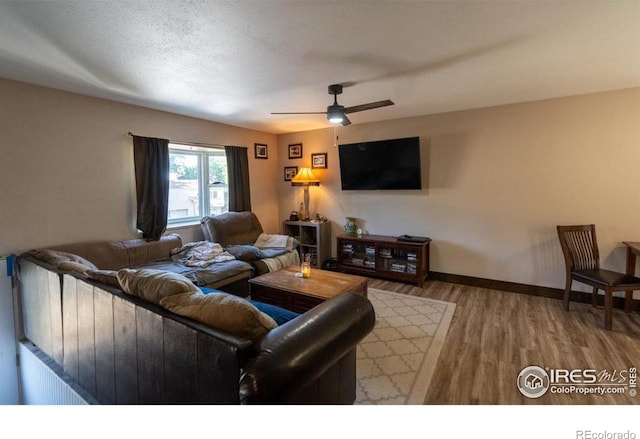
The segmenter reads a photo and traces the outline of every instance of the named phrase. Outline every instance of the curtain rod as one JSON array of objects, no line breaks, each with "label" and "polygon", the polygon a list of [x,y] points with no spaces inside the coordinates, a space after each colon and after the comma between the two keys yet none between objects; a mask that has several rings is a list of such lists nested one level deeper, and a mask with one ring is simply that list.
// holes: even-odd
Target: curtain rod
[{"label": "curtain rod", "polygon": [[[230,145],[216,144],[210,143],[188,142],[187,141],[173,140],[169,139],[169,142],[179,144],[193,146],[210,147],[212,146],[217,147],[232,146]],[[129,136],[133,136],[135,135],[131,132],[127,132]],[[240,147],[248,148],[246,146],[239,146]],[[239,145],[232,145],[234,146],[238,146]]]}]

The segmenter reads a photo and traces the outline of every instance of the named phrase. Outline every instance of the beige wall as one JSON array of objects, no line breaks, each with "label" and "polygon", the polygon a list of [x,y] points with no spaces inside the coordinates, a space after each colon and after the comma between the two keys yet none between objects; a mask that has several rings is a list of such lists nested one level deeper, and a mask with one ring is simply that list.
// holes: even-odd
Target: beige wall
[{"label": "beige wall", "polygon": [[[291,210],[298,210],[303,191],[283,181],[283,166],[310,166],[310,153],[328,152],[328,169],[317,171],[322,186],[311,188],[311,211],[328,216],[333,222],[333,234],[341,233],[345,215],[358,217],[363,230],[373,234],[397,235],[401,234],[426,235],[432,238],[431,267],[434,271],[543,286],[563,287],[564,267],[555,229],[556,224],[596,223],[603,266],[623,270],[624,266],[623,240],[640,240],[640,89],[628,90],[412,118],[386,122],[340,127],[338,133],[340,143],[413,136],[421,137],[423,191],[340,191],[338,150],[333,146],[333,130],[329,129],[279,136],[279,169],[280,217],[287,217]],[[303,142],[303,159],[288,160],[287,144]]]},{"label": "beige wall", "polygon": [[[133,168],[132,141],[127,132],[175,140],[248,146],[253,208],[268,231],[277,232],[279,228],[277,187],[263,183],[275,181],[277,173],[277,141],[274,135],[148,109],[0,79],[0,255],[42,246],[98,239],[124,239],[137,236],[135,228],[135,187]],[[270,146],[268,160],[254,160],[253,145],[256,141]],[[199,227],[178,230],[186,241],[200,236]]]},{"label": "beige wall", "polygon": [[[640,240],[640,174],[636,172],[640,163],[640,89],[636,89],[405,119],[389,122],[339,127],[339,143],[420,135],[424,190],[392,192],[343,192],[340,188],[338,152],[334,145],[334,130],[328,129],[279,136],[0,79],[0,153],[0,255],[41,246],[94,239],[122,239],[136,236],[134,187],[131,139],[126,132],[180,140],[249,146],[252,199],[253,207],[269,233],[280,232],[282,220],[302,202],[302,189],[283,182],[283,166],[309,166],[312,152],[328,152],[328,170],[316,170],[322,186],[311,188],[311,211],[326,215],[333,223],[333,237],[342,231],[345,215],[358,217],[362,228],[370,233],[394,235],[405,233],[433,237],[431,268],[435,271],[560,288],[563,282],[562,260],[554,228],[556,224],[596,223],[604,267],[624,268],[623,240]],[[303,142],[303,159],[288,160],[287,144]],[[254,160],[254,142],[269,144],[269,160]],[[198,227],[178,229],[185,240],[202,239]]]}]

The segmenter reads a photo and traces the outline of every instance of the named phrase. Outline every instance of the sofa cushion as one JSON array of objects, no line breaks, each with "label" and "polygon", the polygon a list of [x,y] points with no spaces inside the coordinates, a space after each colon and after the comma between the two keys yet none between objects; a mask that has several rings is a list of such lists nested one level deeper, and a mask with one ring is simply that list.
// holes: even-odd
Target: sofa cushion
[{"label": "sofa cushion", "polygon": [[89,270],[86,274],[88,278],[115,288],[121,288],[119,281],[117,276],[118,272],[113,270]]},{"label": "sofa cushion", "polygon": [[107,270],[117,270],[131,267],[158,260],[169,258],[171,249],[182,245],[181,237],[175,233],[160,237],[160,241],[147,241],[143,239],[134,239],[122,241],[95,241],[64,245],[53,247],[52,249],[81,256],[92,263],[100,269]]},{"label": "sofa cushion", "polygon": [[245,299],[234,295],[222,292],[214,294],[205,294],[199,291],[178,294],[163,298],[160,303],[164,308],[179,315],[191,318],[199,322],[235,335],[253,340],[259,339],[278,325],[272,318],[260,311]]},{"label": "sofa cushion", "polygon": [[82,257],[72,253],[50,249],[38,249],[29,252],[30,255],[53,266],[58,270],[75,272],[84,276],[88,270],[97,270],[97,267],[90,261]]},{"label": "sofa cushion", "polygon": [[179,234],[172,233],[167,235],[163,235],[158,241],[148,241],[144,239],[135,239],[123,241],[123,245],[127,250],[128,264],[125,268],[140,265],[154,261],[165,260],[169,260],[171,250],[182,245],[182,239]]},{"label": "sofa cushion", "polygon": [[219,215],[211,216],[207,216],[201,219],[201,227],[206,240],[219,243],[225,248],[231,245],[246,244],[253,244],[263,231],[262,227],[256,215],[251,212],[228,212]]},{"label": "sofa cushion", "polygon": [[161,270],[149,269],[123,269],[118,271],[117,277],[121,287],[126,293],[137,296],[155,304],[159,304],[162,299],[174,295],[191,292],[200,292],[196,286],[187,278],[179,274]]},{"label": "sofa cushion", "polygon": [[189,267],[179,262],[168,261],[156,262],[136,267],[129,267],[137,269],[151,269],[174,272],[187,278],[198,286],[215,284],[222,285],[229,279],[239,280],[252,277],[253,269],[249,263],[234,259],[229,261],[213,264],[205,268],[195,267]]}]

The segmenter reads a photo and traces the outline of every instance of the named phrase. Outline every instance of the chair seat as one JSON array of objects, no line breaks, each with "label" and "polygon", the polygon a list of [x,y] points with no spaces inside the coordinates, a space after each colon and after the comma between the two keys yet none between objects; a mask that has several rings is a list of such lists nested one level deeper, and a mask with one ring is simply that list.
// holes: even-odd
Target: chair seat
[{"label": "chair seat", "polygon": [[619,288],[620,290],[629,289],[640,289],[640,277],[639,277],[604,269],[588,269],[586,270],[577,270],[572,272],[572,277],[576,280],[585,282],[592,285],[604,288]]}]

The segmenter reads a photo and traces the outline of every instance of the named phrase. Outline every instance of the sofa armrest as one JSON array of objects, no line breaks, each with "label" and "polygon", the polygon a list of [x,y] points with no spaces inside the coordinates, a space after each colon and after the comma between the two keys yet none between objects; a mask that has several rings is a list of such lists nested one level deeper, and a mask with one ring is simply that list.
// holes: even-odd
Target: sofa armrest
[{"label": "sofa armrest", "polygon": [[366,298],[355,293],[345,293],[329,300],[281,326],[270,331],[256,346],[257,354],[245,367],[240,384],[240,401],[245,404],[278,403],[284,402],[291,396],[317,379],[354,349],[361,340],[373,329],[375,322],[375,313],[371,302]]}]

